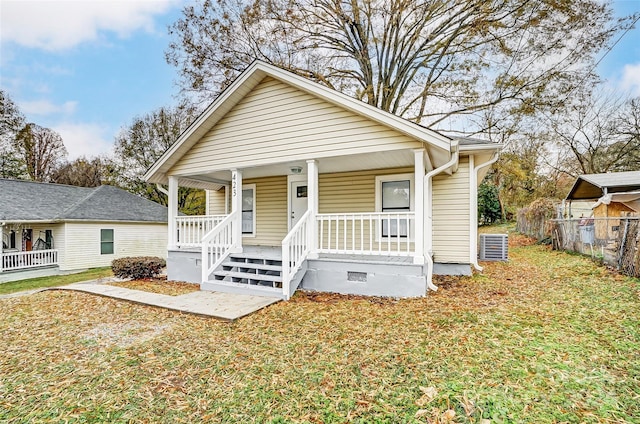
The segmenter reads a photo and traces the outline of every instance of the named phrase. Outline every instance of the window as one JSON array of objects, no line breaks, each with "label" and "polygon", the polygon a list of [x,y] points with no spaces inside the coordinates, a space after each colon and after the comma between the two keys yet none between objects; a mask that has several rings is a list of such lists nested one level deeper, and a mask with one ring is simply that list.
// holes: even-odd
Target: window
[{"label": "window", "polygon": [[114,229],[101,229],[101,254],[114,254]]},{"label": "window", "polygon": [[45,230],[45,240],[46,248],[49,249],[53,249],[53,241],[52,230]]},{"label": "window", "polygon": [[17,231],[13,230],[10,232],[9,247],[11,249],[16,249],[16,232]]},{"label": "window", "polygon": [[[413,174],[398,174],[400,175],[376,176],[376,210],[382,212],[409,212],[414,210],[413,187],[413,182],[414,178]],[[380,233],[382,237],[408,237],[410,232],[409,223],[407,219],[399,219],[395,216],[388,219],[383,219]]]},{"label": "window", "polygon": [[255,235],[255,184],[243,186],[242,195],[242,233],[245,235]]}]

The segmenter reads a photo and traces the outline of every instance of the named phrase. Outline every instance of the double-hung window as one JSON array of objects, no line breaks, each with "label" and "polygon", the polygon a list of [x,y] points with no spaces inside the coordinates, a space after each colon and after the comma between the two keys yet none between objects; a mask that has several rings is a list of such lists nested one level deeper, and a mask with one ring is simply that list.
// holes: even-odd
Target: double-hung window
[{"label": "double-hung window", "polygon": [[101,229],[100,232],[101,237],[100,238],[100,254],[114,254],[114,229]]},{"label": "double-hung window", "polygon": [[[382,218],[380,233],[382,237],[400,237],[405,238],[410,236],[409,220],[402,214],[414,211],[413,186],[413,182],[414,178],[413,174],[399,174],[397,175],[380,176],[376,177],[376,209],[381,212],[385,212]],[[397,211],[397,215],[392,213]]]}]

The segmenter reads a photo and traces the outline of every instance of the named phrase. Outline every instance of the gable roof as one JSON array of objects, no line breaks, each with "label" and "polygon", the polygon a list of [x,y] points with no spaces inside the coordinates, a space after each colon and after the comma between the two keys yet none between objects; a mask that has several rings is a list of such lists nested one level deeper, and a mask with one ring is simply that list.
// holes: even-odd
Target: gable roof
[{"label": "gable roof", "polygon": [[91,188],[18,180],[0,179],[0,222],[11,221],[110,221],[167,223],[167,208],[150,200],[144,199],[119,188],[105,185],[95,188]]},{"label": "gable roof", "polygon": [[607,193],[620,193],[640,190],[640,171],[629,171],[627,172],[606,173],[598,174],[587,174],[579,176],[573,186],[566,198],[568,200],[597,200],[605,194],[605,188]]},{"label": "gable roof", "polygon": [[267,76],[283,82],[308,93],[405,134],[411,137],[447,152],[451,151],[452,139],[442,134],[375,107],[288,71],[258,60],[252,63],[233,83],[214,100],[211,104],[145,174],[145,180],[155,183],[166,183],[166,174],[171,168],[186,153],[221,119],[260,82]]}]

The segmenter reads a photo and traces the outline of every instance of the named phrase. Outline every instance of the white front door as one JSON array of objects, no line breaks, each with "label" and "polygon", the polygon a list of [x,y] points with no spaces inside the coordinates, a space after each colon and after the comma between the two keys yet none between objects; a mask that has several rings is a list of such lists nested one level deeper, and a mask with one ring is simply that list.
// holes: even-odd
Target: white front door
[{"label": "white front door", "polygon": [[307,210],[308,204],[307,195],[308,197],[307,182],[305,181],[289,181],[289,202],[290,208],[289,225],[289,229],[293,228],[301,217],[302,217]]}]

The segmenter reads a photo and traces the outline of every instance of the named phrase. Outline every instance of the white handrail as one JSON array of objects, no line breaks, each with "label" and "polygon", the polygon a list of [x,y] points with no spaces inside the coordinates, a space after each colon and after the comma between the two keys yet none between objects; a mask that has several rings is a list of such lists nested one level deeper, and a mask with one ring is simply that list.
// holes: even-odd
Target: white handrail
[{"label": "white handrail", "polygon": [[382,255],[389,256],[411,256],[415,250],[414,244],[415,216],[414,212],[373,212],[369,213],[345,213],[317,214],[318,230],[318,252],[336,254]]},{"label": "white handrail", "polygon": [[207,281],[212,272],[217,268],[228,255],[233,247],[237,245],[239,241],[234,239],[233,225],[238,225],[237,218],[239,214],[237,211],[227,216],[216,226],[203,237],[201,245],[202,263],[202,282]]},{"label": "white handrail", "polygon": [[31,268],[54,265],[58,264],[58,249],[49,249],[47,250],[39,250],[19,252],[3,252],[1,257],[2,261],[2,265],[1,270],[6,271]]},{"label": "white handrail", "polygon": [[179,216],[175,218],[176,226],[176,246],[181,247],[197,247],[201,246],[203,237],[220,223],[228,215],[187,215],[185,216]]},{"label": "white handrail", "polygon": [[290,288],[291,281],[306,259],[311,249],[309,238],[308,226],[310,225],[312,213],[308,209],[305,213],[282,241],[282,286],[285,299],[289,299],[291,295]]}]

